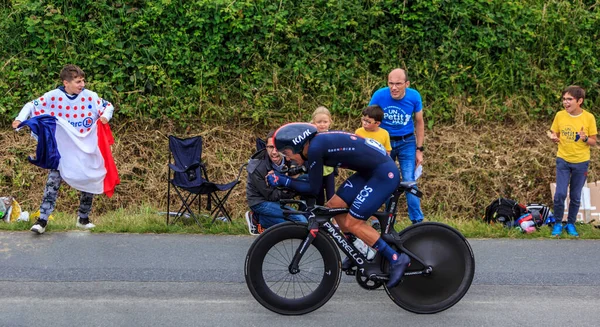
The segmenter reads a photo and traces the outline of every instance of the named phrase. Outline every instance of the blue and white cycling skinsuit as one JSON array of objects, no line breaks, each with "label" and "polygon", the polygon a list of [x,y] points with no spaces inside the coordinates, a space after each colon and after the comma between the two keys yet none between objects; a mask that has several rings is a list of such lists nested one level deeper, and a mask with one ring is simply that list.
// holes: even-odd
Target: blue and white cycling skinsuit
[{"label": "blue and white cycling skinsuit", "polygon": [[352,217],[366,221],[373,213],[377,211],[399,185],[400,174],[395,162],[388,156],[384,147],[378,142],[372,139],[366,139],[351,133],[335,131],[318,133],[311,141],[307,156],[307,163],[309,179],[308,183],[296,180],[291,181],[290,187],[304,193],[318,194],[322,182],[323,166],[339,167],[356,171],[339,188],[336,193],[343,201],[349,205],[349,212]]}]

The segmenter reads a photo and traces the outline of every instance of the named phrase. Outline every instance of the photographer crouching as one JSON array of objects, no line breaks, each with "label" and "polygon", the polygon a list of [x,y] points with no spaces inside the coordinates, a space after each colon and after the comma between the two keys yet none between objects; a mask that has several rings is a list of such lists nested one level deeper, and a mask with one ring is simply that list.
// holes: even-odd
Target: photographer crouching
[{"label": "photographer crouching", "polygon": [[[295,166],[294,163],[288,162],[275,150],[273,139],[274,131],[270,131],[267,136],[266,148],[259,151],[254,154],[249,161],[247,168],[248,176],[246,190],[247,203],[251,210],[247,212],[245,216],[248,226],[250,234],[256,235],[261,232],[260,227],[265,229],[282,222],[288,221],[283,217],[283,211],[280,207],[279,199],[289,199],[296,196],[295,192],[270,186],[266,181],[266,177],[271,170],[295,178],[301,176],[306,170],[304,166]],[[306,218],[301,215],[290,215],[287,219],[302,222],[306,222]],[[294,210],[290,206],[289,210]]]}]

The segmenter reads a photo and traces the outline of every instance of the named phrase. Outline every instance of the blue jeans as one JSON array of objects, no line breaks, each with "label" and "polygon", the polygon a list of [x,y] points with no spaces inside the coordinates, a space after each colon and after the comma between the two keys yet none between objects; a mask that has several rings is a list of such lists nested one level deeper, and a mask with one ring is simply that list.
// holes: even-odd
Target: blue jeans
[{"label": "blue jeans", "polygon": [[556,189],[553,201],[554,216],[558,223],[562,220],[564,213],[564,204],[566,197],[568,188],[570,188],[570,199],[568,211],[568,223],[574,224],[580,207],[582,189],[587,180],[587,176],[589,161],[578,163],[570,163],[561,158],[556,158]]},{"label": "blue jeans", "polygon": [[[258,215],[259,222],[264,229],[265,229],[282,222],[289,221],[284,218],[283,211],[280,207],[280,202],[272,202],[266,201],[259,204],[255,205],[251,207],[252,211]],[[289,215],[288,218],[290,220],[300,222],[307,222],[307,219],[302,215]],[[286,206],[286,208],[290,210],[294,210],[293,208]]]},{"label": "blue jeans", "polygon": [[[415,181],[414,175],[416,160],[416,137],[413,135],[402,140],[391,140],[391,144],[392,150],[390,154],[392,160],[398,161],[403,182]],[[420,200],[417,196],[405,192],[407,201],[408,212],[410,220],[414,222],[418,222],[423,220],[423,214],[420,205]]]}]

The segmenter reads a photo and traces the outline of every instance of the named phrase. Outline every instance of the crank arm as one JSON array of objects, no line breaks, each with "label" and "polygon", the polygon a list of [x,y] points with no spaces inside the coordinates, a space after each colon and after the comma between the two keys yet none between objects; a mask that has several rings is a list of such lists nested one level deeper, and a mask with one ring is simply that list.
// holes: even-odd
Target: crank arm
[{"label": "crank arm", "polygon": [[409,271],[404,273],[404,276],[409,276],[422,275],[426,276],[431,274],[433,270],[434,269],[430,266],[429,266],[424,269],[419,271]]},{"label": "crank arm", "polygon": [[[424,269],[417,271],[408,271],[404,272],[403,276],[419,276],[419,275],[423,276],[427,276],[431,274],[433,270],[433,268],[429,266]],[[369,280],[385,282],[389,280],[389,275],[372,275],[368,277]]]}]

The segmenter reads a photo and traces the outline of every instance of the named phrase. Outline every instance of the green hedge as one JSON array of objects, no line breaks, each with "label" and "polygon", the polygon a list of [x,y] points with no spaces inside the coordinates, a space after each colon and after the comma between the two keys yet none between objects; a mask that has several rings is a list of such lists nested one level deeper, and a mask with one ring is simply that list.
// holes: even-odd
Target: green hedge
[{"label": "green hedge", "polygon": [[199,119],[209,122],[243,119],[264,122],[270,118],[307,117],[317,105],[324,104],[336,113],[356,115],[368,101],[373,91],[384,85],[388,71],[397,66],[407,68],[413,85],[424,96],[427,123],[479,122],[485,120],[550,119],[560,104],[560,91],[568,84],[579,84],[588,90],[587,108],[597,108],[600,101],[598,94],[600,39],[600,7],[596,1],[521,0],[517,1],[483,0],[440,0],[418,1],[376,0],[369,1],[349,0],[190,0],[108,1],[86,0],[73,1],[7,0],[0,3],[0,122],[9,122],[25,102],[58,84],[58,72],[65,63],[77,63],[87,72],[88,87],[117,104],[119,116],[135,118]]}]

